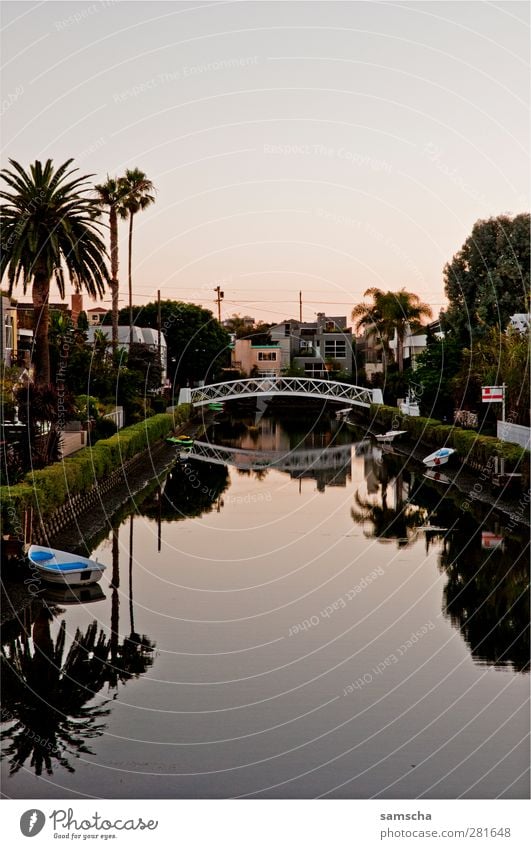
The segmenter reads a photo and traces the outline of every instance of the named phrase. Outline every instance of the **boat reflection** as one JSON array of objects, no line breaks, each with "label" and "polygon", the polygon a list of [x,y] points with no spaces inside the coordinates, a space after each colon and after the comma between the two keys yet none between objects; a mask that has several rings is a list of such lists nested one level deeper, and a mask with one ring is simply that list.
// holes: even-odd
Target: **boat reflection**
[{"label": "boat reflection", "polygon": [[39,595],[40,599],[50,605],[56,604],[62,607],[79,604],[86,604],[104,600],[106,597],[100,584],[92,584],[87,586],[65,587],[58,586],[58,587],[47,586],[45,590]]}]

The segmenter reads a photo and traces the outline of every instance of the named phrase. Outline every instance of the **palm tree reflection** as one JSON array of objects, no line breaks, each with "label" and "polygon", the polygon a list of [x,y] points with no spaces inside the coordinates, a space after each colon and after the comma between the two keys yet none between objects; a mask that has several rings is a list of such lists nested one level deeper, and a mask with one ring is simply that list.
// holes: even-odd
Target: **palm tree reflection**
[{"label": "palm tree reflection", "polygon": [[364,473],[368,493],[374,497],[362,496],[358,488],[354,496],[355,505],[351,509],[351,516],[354,521],[365,526],[364,535],[368,538],[397,542],[398,547],[405,547],[417,539],[417,529],[427,521],[428,509],[412,502],[410,496],[413,481],[408,473],[404,472],[402,466],[392,462],[392,458],[388,456],[383,457],[380,447],[374,446],[372,450],[364,454]]},{"label": "palm tree reflection", "polygon": [[131,580],[129,590],[130,634],[121,640],[119,628],[119,550],[117,529],[115,527],[112,540],[111,625],[110,637],[94,620],[85,630],[78,628],[68,651],[66,647],[66,620],[61,621],[56,638],[52,638],[51,623],[65,610],[38,600],[33,602],[29,623],[23,623],[3,641],[0,657],[3,687],[2,721],[9,725],[2,732],[4,741],[2,757],[10,762],[10,774],[15,774],[29,762],[36,775],[53,774],[54,768],[61,767],[70,772],[74,771],[73,761],[81,756],[93,754],[86,741],[103,735],[106,725],[103,720],[111,713],[109,696],[103,694],[104,687],[111,691],[146,672],[153,663],[154,643],[146,636],[135,633],[132,585]]}]

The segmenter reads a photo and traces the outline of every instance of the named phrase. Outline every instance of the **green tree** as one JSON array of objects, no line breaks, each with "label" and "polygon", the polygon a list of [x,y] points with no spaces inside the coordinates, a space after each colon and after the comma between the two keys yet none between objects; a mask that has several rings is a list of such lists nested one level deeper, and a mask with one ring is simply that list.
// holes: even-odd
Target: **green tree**
[{"label": "green tree", "polygon": [[121,217],[129,219],[128,249],[128,275],[129,309],[130,343],[133,344],[133,300],[132,277],[132,258],[133,224],[134,217],[138,212],[142,211],[155,202],[155,188],[144,172],[137,168],[126,170],[125,176],[121,182],[125,191],[118,210]]},{"label": "green tree", "polygon": [[454,405],[454,379],[460,368],[462,355],[462,349],[460,343],[454,336],[446,335],[438,340],[434,335],[428,332],[426,349],[418,355],[414,376],[415,382],[421,385],[420,402],[423,414],[433,418],[452,418]]},{"label": "green tree", "polygon": [[[481,401],[481,385],[506,385],[506,415],[512,422],[529,426],[530,394],[530,358],[527,334],[513,329],[501,333],[496,327],[491,327],[485,334],[471,349],[464,349],[461,366],[454,379],[456,401],[459,406],[474,406],[480,409]],[[496,404],[495,417],[501,419],[500,405]]]},{"label": "green tree", "polygon": [[112,304],[112,342],[113,352],[117,350],[118,342],[119,283],[118,276],[119,267],[118,244],[118,212],[123,209],[129,188],[123,178],[116,178],[107,176],[106,182],[95,186],[97,194],[97,200],[101,207],[108,209],[109,215],[110,247],[110,284]]},{"label": "green tree", "polygon": [[0,211],[0,224],[2,231],[2,256],[0,260],[1,276],[7,275],[10,294],[21,278],[24,292],[31,281],[34,312],[35,382],[47,385],[50,381],[50,364],[48,344],[49,315],[48,311],[50,284],[54,276],[62,298],[65,293],[63,263],[71,278],[77,280],[93,297],[102,295],[109,276],[105,261],[106,251],[96,219],[99,209],[90,192],[87,182],[88,176],[72,177],[78,169],[69,168],[73,160],[69,159],[56,169],[49,158],[43,166],[37,159],[27,172],[17,161],[10,159],[11,169],[3,169],[1,175],[10,190],[0,191],[0,196],[4,202]]},{"label": "green tree", "polygon": [[[187,382],[202,379],[208,382],[218,378],[223,367],[228,364],[230,336],[214,317],[211,311],[194,304],[185,303],[168,299],[161,301],[161,329],[167,341],[168,371],[171,379],[182,385]],[[152,302],[142,307],[133,307],[133,323],[139,326],[157,328],[158,316],[158,302]],[[128,310],[121,310],[120,317],[121,321],[127,320]]]},{"label": "green tree", "polygon": [[529,306],[530,262],[530,215],[526,213],[512,218],[506,215],[477,221],[470,235],[461,248],[444,268],[445,291],[449,302],[446,319],[452,331],[463,344],[468,344],[480,336],[491,326],[504,331],[512,314],[527,311]]}]

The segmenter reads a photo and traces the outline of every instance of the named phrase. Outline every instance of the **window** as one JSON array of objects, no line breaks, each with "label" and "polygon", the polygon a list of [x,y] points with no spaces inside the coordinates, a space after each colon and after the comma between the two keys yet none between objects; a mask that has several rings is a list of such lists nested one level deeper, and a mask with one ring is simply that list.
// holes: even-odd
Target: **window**
[{"label": "window", "polygon": [[5,316],[5,349],[13,349],[13,319],[9,316]]},{"label": "window", "polygon": [[284,335],[285,337],[289,337],[290,335],[291,327],[290,323],[285,323],[284,328]]},{"label": "window", "polygon": [[346,339],[334,339],[330,340],[326,339],[325,342],[325,357],[338,358],[346,358]]},{"label": "window", "polygon": [[276,356],[276,351],[258,351],[258,361],[276,361],[277,357]]},{"label": "window", "polygon": [[313,363],[309,364],[307,362],[304,366],[305,375],[312,378],[319,378],[327,376],[327,371],[325,370],[322,362],[317,363]]}]

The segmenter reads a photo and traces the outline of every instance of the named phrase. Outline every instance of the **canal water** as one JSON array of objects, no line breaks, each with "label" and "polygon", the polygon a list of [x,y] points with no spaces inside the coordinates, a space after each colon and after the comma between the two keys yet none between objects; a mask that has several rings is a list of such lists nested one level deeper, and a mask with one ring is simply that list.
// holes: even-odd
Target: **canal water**
[{"label": "canal water", "polygon": [[526,531],[472,501],[461,510],[466,494],[424,476],[422,467],[365,439],[326,414],[266,416],[257,411],[236,417],[221,416],[191,456],[177,462],[164,479],[156,480],[87,547],[109,567],[98,587],[71,593],[43,589],[19,615],[2,626],[3,704],[3,792],[6,797],[313,798],[520,798],[529,796],[528,564]]}]

